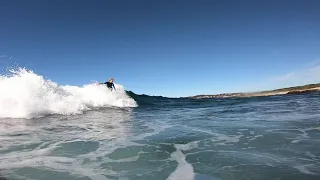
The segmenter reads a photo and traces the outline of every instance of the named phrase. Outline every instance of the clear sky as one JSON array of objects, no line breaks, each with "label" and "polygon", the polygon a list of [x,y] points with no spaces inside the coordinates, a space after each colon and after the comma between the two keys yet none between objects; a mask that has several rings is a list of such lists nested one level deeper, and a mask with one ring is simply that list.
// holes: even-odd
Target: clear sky
[{"label": "clear sky", "polygon": [[181,0],[144,1],[72,0],[35,1],[31,0],[1,0],[0,5],[0,62],[0,66],[15,64],[32,70],[37,73],[63,85],[81,85],[89,83],[95,80],[100,82],[106,81],[111,77],[115,77],[115,82],[123,85],[127,90],[131,90],[139,94],[160,95],[174,97],[203,94],[270,89],[295,84],[300,84],[320,81],[317,73],[320,57],[320,0],[281,0],[267,0],[263,1],[253,0],[221,0],[195,1]]}]

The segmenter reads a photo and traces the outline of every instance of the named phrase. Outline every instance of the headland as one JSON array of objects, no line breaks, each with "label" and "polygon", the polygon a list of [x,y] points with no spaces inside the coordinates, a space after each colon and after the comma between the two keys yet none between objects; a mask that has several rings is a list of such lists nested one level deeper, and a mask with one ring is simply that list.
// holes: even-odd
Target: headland
[{"label": "headland", "polygon": [[267,96],[281,95],[290,94],[297,94],[313,92],[320,91],[320,83],[318,84],[311,84],[300,86],[291,87],[278,89],[266,91],[253,92],[235,93],[227,93],[208,95],[201,95],[191,96],[188,98],[196,99],[215,98],[221,98],[240,97],[248,97]]}]

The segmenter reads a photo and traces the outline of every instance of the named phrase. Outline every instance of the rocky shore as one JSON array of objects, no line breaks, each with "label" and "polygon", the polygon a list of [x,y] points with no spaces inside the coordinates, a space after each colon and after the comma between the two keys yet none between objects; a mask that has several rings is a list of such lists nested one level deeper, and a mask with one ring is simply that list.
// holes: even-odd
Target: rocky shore
[{"label": "rocky shore", "polygon": [[292,94],[298,94],[314,92],[320,92],[320,83],[318,84],[310,84],[302,86],[291,87],[287,88],[278,89],[270,91],[265,91],[246,93],[227,93],[211,95],[198,95],[189,97],[189,98],[196,99],[216,98],[221,98],[240,97],[248,97],[267,96],[279,95]]}]

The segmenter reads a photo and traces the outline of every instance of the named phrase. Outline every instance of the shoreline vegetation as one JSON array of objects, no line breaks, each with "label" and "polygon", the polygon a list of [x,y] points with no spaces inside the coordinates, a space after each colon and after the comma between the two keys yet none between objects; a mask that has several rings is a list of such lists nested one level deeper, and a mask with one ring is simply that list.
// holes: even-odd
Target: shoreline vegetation
[{"label": "shoreline vegetation", "polygon": [[319,92],[320,90],[320,83],[318,84],[311,84],[300,86],[291,87],[278,89],[266,91],[253,92],[243,93],[228,93],[209,95],[203,95],[189,96],[189,98],[196,99],[200,99],[217,98],[221,98],[240,97],[249,97],[268,96],[280,95],[291,94],[297,94],[313,92]]}]

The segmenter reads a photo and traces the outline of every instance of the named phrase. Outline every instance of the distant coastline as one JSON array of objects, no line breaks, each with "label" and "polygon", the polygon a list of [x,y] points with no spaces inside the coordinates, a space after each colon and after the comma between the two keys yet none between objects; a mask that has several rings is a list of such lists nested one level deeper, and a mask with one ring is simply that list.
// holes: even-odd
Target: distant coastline
[{"label": "distant coastline", "polygon": [[248,97],[267,96],[281,95],[290,94],[296,94],[312,92],[320,91],[320,83],[318,84],[311,84],[300,86],[291,87],[278,89],[267,91],[252,92],[246,93],[228,93],[209,95],[202,95],[190,96],[187,98],[197,99],[216,98],[221,98],[240,97]]}]

